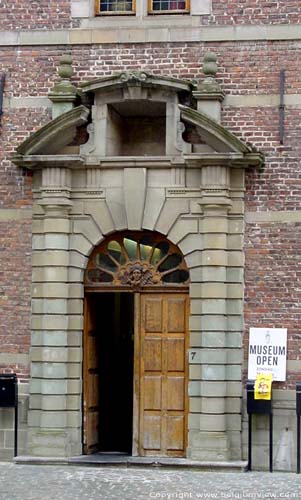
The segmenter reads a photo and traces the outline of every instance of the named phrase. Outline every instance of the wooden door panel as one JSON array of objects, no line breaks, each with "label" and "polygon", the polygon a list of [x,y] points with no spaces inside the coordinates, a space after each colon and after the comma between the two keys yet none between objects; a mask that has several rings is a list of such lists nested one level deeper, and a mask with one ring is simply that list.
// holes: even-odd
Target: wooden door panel
[{"label": "wooden door panel", "polygon": [[181,338],[168,338],[166,342],[167,369],[167,371],[175,371],[183,372],[185,369],[185,339]]},{"label": "wooden door panel", "polygon": [[87,343],[88,341],[87,350],[87,357],[88,357],[87,361],[88,365],[88,369],[89,371],[94,370],[96,370],[98,367],[97,346],[96,337],[91,330],[88,334],[88,338]]},{"label": "wooden door panel", "polygon": [[89,411],[89,417],[87,420],[86,428],[87,438],[88,447],[87,452],[92,451],[97,448],[98,444],[98,440],[99,420],[99,415],[98,411]]},{"label": "wooden door panel", "polygon": [[140,455],[184,456],[186,443],[187,411],[187,359],[186,355],[188,316],[188,294],[161,293],[163,294],[141,294],[140,356],[141,356],[139,367],[140,373],[140,400],[139,451]]},{"label": "wooden door panel", "polygon": [[143,351],[144,371],[162,371],[162,343],[161,339],[154,338],[150,339],[146,337],[144,342]]},{"label": "wooden door panel", "polygon": [[167,377],[167,386],[166,390],[167,394],[166,408],[168,411],[173,410],[184,411],[185,403],[185,377]]},{"label": "wooden door panel", "polygon": [[162,377],[160,376],[158,377],[148,376],[145,377],[144,386],[145,397],[144,402],[144,410],[160,410],[162,403]]},{"label": "wooden door panel", "polygon": [[144,324],[144,328],[145,332],[156,333],[154,332],[161,333],[162,329],[162,308],[163,302],[161,297],[155,298],[148,298],[145,304]]},{"label": "wooden door panel", "polygon": [[89,373],[88,376],[88,388],[87,386],[88,394],[88,399],[89,403],[88,408],[92,410],[94,408],[98,407],[99,403],[99,374]]},{"label": "wooden door panel", "polygon": [[181,333],[185,332],[186,310],[186,301],[184,297],[180,298],[171,298],[167,300],[167,329],[169,333]]},{"label": "wooden door panel", "polygon": [[99,383],[98,351],[96,313],[96,306],[93,299],[85,299],[85,319],[84,342],[84,363],[83,368],[84,390],[84,453],[88,454],[97,451],[99,442],[99,410],[100,404]]},{"label": "wooden door panel", "polygon": [[168,416],[167,421],[167,450],[177,450],[179,451],[184,450],[185,422],[184,416]]},{"label": "wooden door panel", "polygon": [[143,448],[146,450],[161,450],[161,417],[154,415],[144,415],[143,438]]}]

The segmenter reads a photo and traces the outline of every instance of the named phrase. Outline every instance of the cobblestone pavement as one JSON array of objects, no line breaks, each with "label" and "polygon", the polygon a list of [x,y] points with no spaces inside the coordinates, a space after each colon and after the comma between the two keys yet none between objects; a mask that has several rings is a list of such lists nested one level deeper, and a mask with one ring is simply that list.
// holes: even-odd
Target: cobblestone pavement
[{"label": "cobblestone pavement", "polygon": [[123,500],[158,499],[197,499],[201,498],[214,499],[301,499],[301,476],[291,473],[278,473],[260,472],[238,473],[206,472],[178,469],[129,468],[123,467],[48,466],[18,465],[10,463],[0,463],[0,500],[94,500],[103,499],[112,500],[119,499]]}]

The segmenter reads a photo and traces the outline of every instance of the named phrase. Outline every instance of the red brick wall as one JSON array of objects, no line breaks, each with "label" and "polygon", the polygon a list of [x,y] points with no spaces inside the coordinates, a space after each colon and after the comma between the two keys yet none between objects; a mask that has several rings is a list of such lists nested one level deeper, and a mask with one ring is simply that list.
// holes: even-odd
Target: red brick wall
[{"label": "red brick wall", "polygon": [[246,1],[242,0],[212,0],[212,14],[208,19],[210,24],[220,24],[224,25],[229,24],[274,24],[287,23],[298,24],[301,20],[301,6],[299,0],[282,0],[278,1],[272,0],[250,0]]},{"label": "red brick wall", "polygon": [[[212,15],[201,16],[201,24],[219,25],[250,24],[299,24],[301,19],[301,6],[299,0],[273,0],[269,1],[263,0],[212,0]],[[55,29],[75,27],[79,27],[79,20],[75,19],[71,19],[71,0],[58,0],[54,1],[44,0],[6,0],[0,3],[0,30],[37,29]]]},{"label": "red brick wall", "polygon": [[[301,91],[301,74],[298,67],[301,56],[301,42],[276,42],[211,43],[144,44],[75,46],[67,48],[74,58],[75,82],[108,75],[122,70],[141,69],[157,74],[162,74],[191,79],[203,79],[202,64],[204,52],[211,48],[218,54],[219,67],[218,78],[225,92],[232,95],[279,94],[279,73],[282,68],[286,69],[286,93],[295,94]],[[272,326],[287,327],[289,332],[289,355],[291,359],[299,355],[298,321],[301,313],[300,298],[300,274],[298,270],[298,236],[299,224],[247,224],[246,229],[246,268],[245,313],[246,333],[249,326]],[[278,106],[261,108],[249,107],[224,107],[222,123],[239,137],[253,144],[266,154],[266,166],[263,172],[248,171],[246,175],[246,211],[289,210],[300,210],[301,193],[300,186],[300,139],[301,109],[289,107],[285,109],[285,137],[284,146],[279,144],[279,119]],[[30,289],[31,274],[30,251],[31,245],[30,222],[10,222],[0,223],[0,323],[2,327],[1,348],[3,352],[27,352],[29,347]],[[13,165],[9,158],[16,146],[35,130],[50,120],[50,110],[41,109],[11,109],[5,109],[0,130],[0,208],[22,208],[31,204],[31,176]],[[56,69],[61,55],[67,51],[64,46],[47,47],[8,47],[0,49],[0,72],[5,71],[7,75],[5,97],[46,96],[57,79]],[[278,2],[280,22],[288,6],[298,9],[297,2]],[[231,1],[231,9],[238,9],[241,2]],[[59,20],[63,23],[67,16],[67,5],[64,1],[66,16]],[[248,2],[255,7],[263,2]],[[295,376],[289,373],[289,384]],[[232,23],[229,9],[226,16]],[[269,15],[276,12],[272,5]],[[218,2],[214,2],[216,15]]]},{"label": "red brick wall", "polygon": [[[50,118],[50,114],[42,110],[15,109],[5,110],[1,118],[0,135],[0,209],[15,209],[24,210],[24,218],[17,220],[2,221],[0,217],[0,352],[9,353],[25,354],[29,352],[30,343],[31,283],[31,220],[24,209],[30,208],[32,203],[31,187],[32,183],[32,177],[30,172],[17,167],[11,163],[10,158],[18,144],[23,141],[26,136]],[[27,366],[22,364],[16,365],[0,364],[0,372],[16,372],[20,381],[28,379],[29,370]]]},{"label": "red brick wall", "polygon": [[42,29],[46,28],[51,29],[67,28],[71,26],[71,4],[70,0],[6,0],[0,2],[0,30],[36,29]]},{"label": "red brick wall", "polygon": [[[0,352],[25,354],[29,352],[30,338],[30,306],[31,284],[31,220],[18,221],[0,222],[0,323],[1,327],[0,332],[0,343],[1,347]],[[0,372],[16,372],[20,380],[28,377],[28,368],[23,365],[8,365],[0,364]]]},{"label": "red brick wall", "polygon": [[[246,264],[245,269],[245,324],[246,328],[245,345],[245,356],[247,360],[247,351],[248,331],[249,327],[279,327],[288,329],[288,359],[293,360],[300,359],[301,355],[300,343],[301,337],[300,327],[301,315],[301,281],[300,258],[300,243],[301,223],[291,223],[287,224],[281,223],[267,224],[247,224],[245,243]],[[300,379],[300,374],[288,371],[286,384],[281,383],[281,387],[295,388],[295,382]]]},{"label": "red brick wall", "polygon": [[279,73],[281,69],[286,69],[286,94],[298,93],[301,88],[301,75],[299,69],[299,62],[301,58],[301,43],[292,41],[284,42],[259,42],[192,43],[170,43],[109,45],[86,45],[65,47],[61,46],[39,47],[0,47],[0,72],[5,71],[7,75],[5,96],[46,96],[57,78],[56,69],[61,55],[67,52],[73,56],[75,73],[74,78],[75,82],[85,79],[92,79],[125,70],[142,69],[157,74],[173,75],[182,78],[203,79],[202,66],[204,53],[209,49],[217,53],[219,68],[217,76],[226,94],[236,95],[253,94],[279,94]]}]

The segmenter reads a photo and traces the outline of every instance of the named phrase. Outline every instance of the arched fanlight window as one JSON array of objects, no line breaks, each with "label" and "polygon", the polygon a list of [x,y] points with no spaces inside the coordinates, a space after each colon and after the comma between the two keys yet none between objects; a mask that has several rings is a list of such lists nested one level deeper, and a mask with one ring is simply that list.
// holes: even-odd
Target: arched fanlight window
[{"label": "arched fanlight window", "polygon": [[108,238],[95,249],[91,255],[85,275],[85,285],[90,287],[111,285],[121,287],[127,287],[137,289],[147,286],[179,286],[187,285],[189,280],[189,273],[182,255],[178,248],[161,235],[150,232],[124,232],[122,233],[117,233]]}]

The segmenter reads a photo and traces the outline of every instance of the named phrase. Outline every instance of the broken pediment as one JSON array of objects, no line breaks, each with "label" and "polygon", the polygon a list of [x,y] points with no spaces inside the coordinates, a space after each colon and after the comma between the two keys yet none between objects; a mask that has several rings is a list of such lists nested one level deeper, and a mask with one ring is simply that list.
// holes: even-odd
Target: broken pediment
[{"label": "broken pediment", "polygon": [[89,110],[85,107],[81,105],[57,117],[35,132],[20,145],[17,149],[14,157],[14,161],[19,157],[21,158],[30,155],[43,155],[56,154],[65,146],[71,143],[77,135],[79,128],[88,122]]},{"label": "broken pediment", "polygon": [[261,166],[263,160],[262,155],[236,137],[218,122],[199,110],[195,109],[192,93],[196,87],[193,82],[149,74],[144,72],[123,72],[118,75],[98,79],[81,85],[78,95],[85,104],[76,106],[71,110],[61,114],[32,135],[18,147],[13,159],[16,164],[32,167],[45,161],[54,161],[59,156],[60,162],[74,164],[99,164],[104,161],[122,161],[132,159],[165,159],[172,158],[173,163],[196,165],[200,165],[207,161],[232,164]]}]

